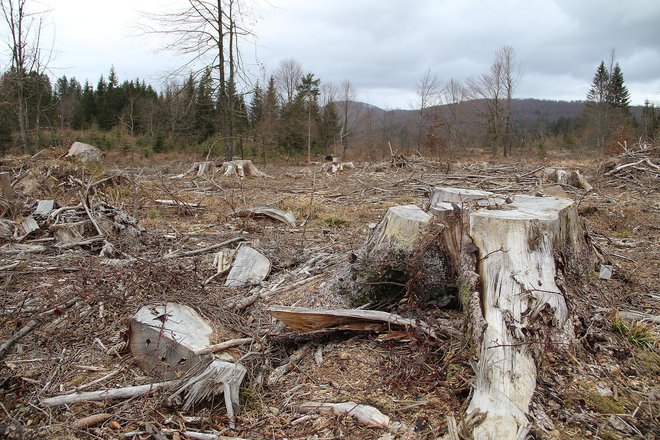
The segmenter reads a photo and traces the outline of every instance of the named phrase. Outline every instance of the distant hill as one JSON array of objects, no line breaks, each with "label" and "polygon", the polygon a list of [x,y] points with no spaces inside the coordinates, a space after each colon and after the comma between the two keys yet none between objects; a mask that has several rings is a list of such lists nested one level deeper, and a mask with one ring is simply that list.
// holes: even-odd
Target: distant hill
[{"label": "distant hill", "polygon": [[[584,101],[565,101],[545,100],[528,98],[526,99],[513,99],[513,117],[516,122],[534,122],[543,121],[547,123],[551,123],[557,121],[560,117],[567,118],[572,118],[577,117],[582,113],[584,106]],[[385,110],[367,103],[355,102],[354,104],[362,116],[367,112],[371,113],[373,120],[381,120],[386,112],[389,118],[395,123],[399,124],[404,123],[411,118],[415,116],[417,110],[404,110],[400,109],[390,110]],[[642,112],[643,106],[632,106],[631,111],[636,118],[640,117]],[[433,109],[442,110],[446,105],[434,106]],[[466,104],[476,104],[468,101]]]}]

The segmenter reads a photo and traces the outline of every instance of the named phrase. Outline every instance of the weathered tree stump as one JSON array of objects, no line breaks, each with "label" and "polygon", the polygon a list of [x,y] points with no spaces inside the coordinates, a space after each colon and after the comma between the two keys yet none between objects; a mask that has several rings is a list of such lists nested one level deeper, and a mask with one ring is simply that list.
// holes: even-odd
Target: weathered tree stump
[{"label": "weathered tree stump", "polygon": [[202,356],[198,352],[209,346],[213,329],[198,313],[188,306],[175,303],[168,303],[164,305],[144,306],[132,317],[130,328],[130,348],[136,362],[140,368],[148,374],[158,377],[173,379],[178,377],[200,362]]},{"label": "weathered tree stump", "polygon": [[[469,254],[476,252],[476,267],[480,282],[471,284],[478,292],[478,300],[470,300],[469,295],[465,302],[471,323],[473,340],[478,344],[479,360],[472,399],[467,410],[468,414],[482,413],[486,418],[472,431],[475,439],[522,439],[531,427],[528,416],[537,376],[537,359],[548,344],[560,350],[566,349],[574,338],[573,328],[568,306],[566,286],[560,287],[567,275],[576,275],[590,263],[589,251],[574,202],[566,199],[523,196],[504,198],[485,192],[470,191],[453,188],[435,188],[432,194],[431,211],[447,222],[446,245],[467,279],[472,279]],[[467,249],[467,243],[471,240],[473,249]]]},{"label": "weathered tree stump", "polygon": [[234,160],[236,161],[224,162],[218,171],[225,176],[229,176],[235,174],[242,178],[246,176],[257,177],[267,177],[267,175],[261,171],[253,164],[251,160]]}]

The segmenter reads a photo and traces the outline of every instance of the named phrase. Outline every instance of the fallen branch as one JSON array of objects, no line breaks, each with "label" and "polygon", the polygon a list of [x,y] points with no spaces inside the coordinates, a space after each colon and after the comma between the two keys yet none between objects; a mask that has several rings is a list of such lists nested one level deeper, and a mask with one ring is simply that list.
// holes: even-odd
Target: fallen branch
[{"label": "fallen branch", "polygon": [[180,250],[174,251],[164,255],[163,258],[164,259],[193,256],[212,251],[237,242],[241,242],[246,239],[243,237],[238,237],[213,245],[205,247],[200,249],[189,251],[184,251]]},{"label": "fallen branch", "polygon": [[660,171],[660,167],[652,163],[649,159],[650,158],[645,158],[635,162],[633,162],[621,165],[609,171],[602,176],[608,176],[619,172],[626,168],[636,166],[645,163],[650,166],[656,170]]},{"label": "fallen branch", "polygon": [[0,347],[0,360],[2,360],[9,352],[16,343],[39,326],[42,322],[43,318],[53,313],[71,308],[80,298],[75,297],[58,307],[53,308],[41,313],[38,318],[31,320],[23,327],[10,339],[3,343]]},{"label": "fallen branch", "polygon": [[240,338],[226,341],[218,344],[208,346],[200,350],[195,351],[195,355],[204,355],[218,352],[223,351],[227,349],[251,343],[255,340],[252,338]]},{"label": "fallen branch", "polygon": [[98,391],[75,393],[47,398],[41,400],[41,406],[47,407],[72,404],[77,402],[86,401],[97,401],[125,399],[149,394],[159,389],[173,386],[181,382],[176,380],[143,385],[118,388]]},{"label": "fallen branch", "polygon": [[229,307],[238,310],[243,310],[253,304],[260,299],[279,293],[283,291],[291,290],[321,278],[324,274],[319,274],[314,276],[301,280],[286,286],[281,287],[271,291],[260,291],[249,296],[237,302]]}]

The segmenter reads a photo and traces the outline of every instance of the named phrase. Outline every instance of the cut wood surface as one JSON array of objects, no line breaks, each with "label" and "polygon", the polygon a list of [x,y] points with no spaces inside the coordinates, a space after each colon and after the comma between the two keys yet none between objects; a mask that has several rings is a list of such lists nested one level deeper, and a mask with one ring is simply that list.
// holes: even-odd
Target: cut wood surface
[{"label": "cut wood surface", "polygon": [[449,326],[442,328],[433,327],[423,321],[406,318],[395,314],[377,310],[343,309],[322,310],[309,308],[281,306],[272,306],[267,309],[270,314],[283,322],[289,327],[301,331],[311,331],[349,323],[369,321],[385,322],[390,324],[418,329],[429,336],[436,338],[449,335],[454,336],[461,335],[458,331]]}]

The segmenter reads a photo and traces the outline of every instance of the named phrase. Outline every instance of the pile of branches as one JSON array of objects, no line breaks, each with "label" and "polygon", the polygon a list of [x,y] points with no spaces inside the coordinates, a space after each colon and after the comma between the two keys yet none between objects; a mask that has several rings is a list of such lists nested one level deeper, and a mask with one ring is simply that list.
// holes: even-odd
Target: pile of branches
[{"label": "pile of branches", "polygon": [[614,158],[609,160],[603,164],[602,171],[602,176],[607,179],[609,183],[620,184],[630,183],[634,186],[657,190],[658,179],[660,175],[660,150],[657,144],[639,142],[629,149],[625,143],[622,147],[624,151]]}]

